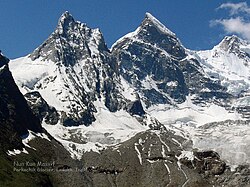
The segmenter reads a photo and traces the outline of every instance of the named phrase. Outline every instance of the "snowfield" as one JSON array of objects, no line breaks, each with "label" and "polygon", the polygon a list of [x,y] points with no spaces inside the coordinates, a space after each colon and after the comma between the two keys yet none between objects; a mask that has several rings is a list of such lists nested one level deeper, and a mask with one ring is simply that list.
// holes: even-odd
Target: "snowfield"
[{"label": "snowfield", "polygon": [[242,119],[241,117],[236,111],[232,112],[227,111],[225,108],[214,104],[211,104],[207,106],[203,107],[198,106],[193,104],[189,96],[186,100],[183,104],[178,104],[177,107],[171,107],[167,105],[158,105],[150,107],[147,111],[150,115],[154,117],[158,120],[163,124],[165,125],[169,125],[177,123],[184,123],[184,124],[193,126],[198,127],[208,123],[214,122],[218,122],[227,120],[231,119],[232,120],[238,120]]},{"label": "snowfield", "polygon": [[177,134],[187,138],[193,141],[193,148],[197,148],[197,149],[206,151],[211,150],[218,152],[222,160],[225,160],[228,165],[233,166],[239,165],[250,164],[250,130],[249,121],[235,121],[227,120],[227,121],[216,123],[212,123],[201,126],[198,128],[193,126],[189,126],[183,123],[176,123],[171,126],[166,124],[166,128],[174,130]]},{"label": "snowfield", "polygon": [[[99,29],[90,29],[84,24],[74,21],[67,11],[59,20],[57,30],[53,32],[46,42],[34,51],[31,55],[9,61],[9,66],[17,85],[23,94],[33,91],[38,91],[47,103],[55,108],[61,117],[65,113],[74,119],[91,119],[92,113],[96,121],[92,121],[86,126],[82,124],[69,127],[63,126],[60,119],[56,125],[46,124],[44,120],[41,125],[70,152],[72,158],[80,159],[85,152],[92,151],[98,152],[108,146],[116,145],[129,139],[138,133],[149,129],[150,125],[155,125],[159,122],[177,135],[181,136],[193,142],[193,147],[202,150],[213,150],[219,153],[222,159],[230,165],[250,164],[250,124],[239,112],[238,107],[250,107],[250,46],[247,42],[240,39],[235,36],[227,37],[219,44],[210,50],[202,51],[192,51],[185,48],[174,34],[149,13],[145,14],[147,20],[144,24],[150,25],[155,28],[153,33],[160,31],[160,37],[165,36],[161,42],[165,44],[174,43],[169,52],[155,43],[147,42],[141,39],[138,34],[147,27],[140,26],[134,31],[121,38],[112,46],[111,51],[107,48],[101,33]],[[122,44],[124,40],[128,40],[129,44],[134,42],[138,45],[147,45],[149,53],[151,48],[165,58],[156,63],[162,63],[166,66],[157,66],[155,75],[171,63],[173,68],[166,69],[174,75],[165,86],[167,91],[158,86],[164,82],[167,74],[162,74],[162,78],[155,82],[150,63],[144,77],[138,81],[138,86],[126,78],[124,74],[119,74],[120,70],[134,73],[133,68],[142,73],[137,65],[129,69],[118,70],[121,61],[114,61],[112,54],[113,47]],[[194,104],[192,99],[196,95],[185,94],[178,103],[168,92],[170,88],[174,90],[181,84],[175,78],[179,75],[185,76],[183,72],[193,74],[184,70],[180,73],[181,69],[177,64],[187,61],[189,66],[200,72],[202,76],[217,83],[218,88],[224,86],[220,91],[235,97],[228,102],[229,109],[225,107],[224,103],[218,103],[208,102],[204,104]],[[38,136],[49,140],[46,135],[29,132],[29,136],[23,139],[23,144],[29,148],[28,142]],[[135,60],[140,64],[140,58],[136,54],[137,47],[133,56],[127,49],[129,45],[122,48],[127,54],[123,58],[132,58],[131,64]],[[136,111],[143,108],[146,113],[143,117],[126,110],[130,103]],[[186,156],[189,160],[193,159],[192,150],[184,150],[178,159]],[[156,104],[160,97],[156,97],[156,92],[164,98],[168,104]],[[136,143],[134,147],[140,163],[142,164],[142,156]],[[20,154],[22,152],[27,153],[25,149],[23,151],[9,150],[8,155]],[[199,92],[210,92],[212,88],[204,86]],[[180,59],[173,55],[180,54],[173,49],[183,49]],[[155,92],[149,96],[143,95],[143,91],[149,91],[154,90]],[[112,105],[113,100],[116,106],[122,102],[123,106],[118,109]],[[155,59],[152,52],[149,62],[153,63]],[[155,100],[147,105],[146,101],[152,99],[147,97],[151,97]],[[185,78],[183,78],[183,85],[188,87]],[[134,106],[134,101],[138,101],[139,104]],[[159,140],[168,148],[162,141],[159,135]],[[201,83],[199,76],[197,83]],[[163,158],[166,151],[162,151]],[[109,103],[113,110],[108,108]],[[87,108],[92,111],[87,113]],[[178,75],[176,69],[180,69]],[[187,93],[193,93],[188,89]],[[179,144],[178,140],[172,140]],[[165,164],[167,171],[169,167]],[[87,114],[82,115],[83,111]]]},{"label": "snowfield", "polygon": [[71,153],[72,158],[81,159],[83,153],[89,151],[93,151],[98,152],[108,146],[115,145],[120,143],[129,139],[138,133],[149,129],[148,126],[142,126],[136,119],[131,117],[126,111],[120,111],[113,113],[108,110],[102,103],[97,101],[95,104],[97,106],[98,111],[95,116],[97,120],[93,124],[87,127],[83,125],[76,127],[65,127],[60,124],[54,125],[50,125],[43,122],[43,127],[57,140],[62,143],[67,150]]}]

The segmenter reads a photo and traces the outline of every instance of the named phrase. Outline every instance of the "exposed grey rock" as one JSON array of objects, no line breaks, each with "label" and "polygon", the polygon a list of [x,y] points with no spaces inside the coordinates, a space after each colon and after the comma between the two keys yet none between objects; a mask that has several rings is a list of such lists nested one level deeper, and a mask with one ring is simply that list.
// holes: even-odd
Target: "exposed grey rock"
[{"label": "exposed grey rock", "polygon": [[147,132],[139,133],[134,137],[127,141],[117,146],[106,149],[99,154],[92,152],[84,154],[82,162],[86,168],[90,168],[87,171],[92,179],[94,186],[107,186],[111,185],[120,186],[174,186],[180,186],[187,182],[187,184],[192,184],[196,183],[202,185],[209,186],[208,182],[197,173],[188,168],[183,165],[178,165],[178,161],[177,156],[181,153],[181,148],[170,138],[177,138],[181,143],[183,139],[174,136],[167,131],[160,133],[160,131],[149,131]]},{"label": "exposed grey rock", "polygon": [[143,116],[145,113],[145,112],[140,101],[141,100],[136,100],[128,104],[127,109],[130,114],[133,115]]},{"label": "exposed grey rock", "polygon": [[[249,58],[250,60],[250,54],[240,49],[240,45],[247,45],[246,41],[243,40],[235,35],[231,35],[233,36],[227,36],[220,42],[219,47],[223,50],[236,55],[240,58],[248,60]],[[249,65],[250,64],[246,61],[245,65]]]},{"label": "exposed grey rock", "polygon": [[16,149],[22,149],[23,145],[21,141],[21,137],[27,134],[29,130],[36,132],[42,132],[42,128],[40,124],[38,119],[34,116],[26,101],[15,83],[7,63],[9,62],[8,58],[1,55],[0,60],[4,64],[0,70],[0,151],[4,151]]},{"label": "exposed grey rock", "polygon": [[[227,89],[218,82],[212,80],[206,76],[199,62],[199,60],[194,57],[189,59],[189,51],[183,47],[181,43],[175,35],[150,15],[146,14],[145,18],[137,30],[132,34],[125,36],[112,46],[112,53],[116,58],[120,68],[120,74],[140,92],[143,96],[141,99],[146,103],[147,107],[153,104],[174,104],[169,101],[173,99],[176,103],[180,103],[184,102],[189,94],[193,96],[193,101],[198,104],[203,104],[206,102],[212,102],[230,99],[231,95],[227,93]],[[151,83],[151,88],[145,87],[145,82],[150,85]]]},{"label": "exposed grey rock", "polygon": [[0,67],[1,67],[8,64],[9,63],[9,59],[6,57],[2,55],[1,50],[0,53]]},{"label": "exposed grey rock", "polygon": [[0,92],[0,120],[2,126],[4,126],[0,129],[9,128],[5,126],[11,125],[10,126],[15,129],[19,136],[20,135],[24,135],[28,133],[28,129],[33,131],[36,132],[40,132],[42,129],[38,119],[34,116],[26,101],[16,85],[10,71],[9,70],[8,65],[5,65],[0,71],[0,83],[1,87]]},{"label": "exposed grey rock", "polygon": [[24,95],[29,105],[33,112],[40,120],[41,123],[45,118],[45,122],[48,124],[56,125],[59,120],[59,115],[54,107],[49,106],[45,100],[42,97],[39,92],[30,92]]},{"label": "exposed grey rock", "polygon": [[[96,110],[93,102],[99,99],[103,98],[106,107],[112,112],[119,110],[125,106],[125,100],[119,91],[119,76],[116,62],[110,53],[103,38],[102,34],[99,29],[90,29],[87,25],[74,20],[73,16],[66,11],[59,19],[56,29],[43,44],[36,49],[29,57],[33,60],[40,58],[44,61],[50,60],[56,63],[61,74],[65,73],[65,77],[63,77],[65,89],[73,88],[75,89],[69,91],[69,96],[75,98],[70,105],[66,106],[71,109],[69,113],[62,112],[61,116],[62,116],[61,122],[67,126],[74,126],[82,124],[89,125],[95,120],[94,114]],[[43,89],[42,88],[47,85],[34,85],[35,90]],[[59,78],[57,77],[50,79],[48,76],[48,82],[54,81]],[[81,73],[75,71],[80,69],[81,67]],[[65,102],[70,99],[64,98]]]},{"label": "exposed grey rock", "polygon": [[[113,147],[103,150],[100,154],[92,152],[84,154],[82,162],[87,169],[87,173],[93,180],[93,186],[107,186],[111,185],[120,186],[179,186],[183,185],[192,187],[197,186],[230,186],[230,184],[238,184],[238,186],[245,186],[249,185],[249,177],[242,175],[239,177],[230,171],[229,167],[222,161],[217,153],[212,151],[198,152],[193,150],[194,160],[189,160],[190,158],[185,157],[178,159],[183,149],[179,146],[177,142],[184,145],[185,139],[174,135],[167,131],[163,130],[161,131],[150,131],[137,134],[136,136],[118,146]],[[244,173],[248,173],[250,170],[239,168],[239,172]]]},{"label": "exposed grey rock", "polygon": [[[33,60],[40,59],[45,63],[51,61],[56,64],[59,74],[64,81],[59,95],[66,90],[68,95],[63,98],[63,102],[68,103],[69,112],[57,111],[48,105],[38,92],[32,92],[25,95],[36,116],[48,123],[55,124],[59,121],[65,126],[90,125],[95,121],[95,113],[97,109],[94,104],[95,101],[103,101],[110,112],[115,112],[121,109],[125,109],[143,125],[147,124],[152,129],[141,133],[126,141],[102,150],[98,153],[93,151],[85,152],[80,162],[71,159],[69,153],[57,142],[53,138],[49,138],[54,142],[46,142],[36,139],[34,145],[39,153],[35,157],[55,158],[59,164],[55,167],[60,171],[71,170],[75,167],[83,168],[81,172],[66,174],[52,174],[54,185],[77,186],[174,186],[245,186],[250,185],[249,170],[247,166],[238,167],[234,173],[215,151],[198,151],[192,149],[192,142],[169,131],[160,123],[146,114],[143,103],[146,107],[159,104],[168,104],[172,105],[183,103],[189,95],[195,104],[204,105],[211,102],[215,102],[222,106],[233,97],[219,81],[213,79],[205,74],[198,58],[190,56],[190,51],[184,48],[176,36],[148,13],[139,28],[129,37],[124,37],[115,44],[110,52],[107,47],[101,32],[97,29],[92,29],[74,19],[69,13],[65,12],[60,18],[56,29],[43,44],[36,49],[29,57]],[[131,101],[121,94],[121,76],[132,85],[137,95],[136,100]],[[20,142],[20,138],[13,133],[16,127],[12,125],[0,130],[5,140],[14,134],[11,143],[15,141]],[[4,103],[7,99],[3,97],[0,101],[7,106],[9,114],[5,108],[0,114],[6,118],[7,124],[9,115],[16,114],[15,106]],[[70,141],[81,144],[89,143],[87,137],[82,137],[72,133],[66,141]],[[53,76],[44,78],[44,84],[31,85],[29,89],[35,89],[46,88],[46,83],[55,81],[58,77]],[[225,40],[221,47],[232,52],[237,52],[237,45],[231,46],[231,41]],[[103,143],[118,143],[106,134],[92,133],[96,136],[100,135]],[[20,130],[25,132],[29,129],[39,132],[41,126],[32,127],[26,127]],[[203,125],[200,129],[204,129],[219,125],[220,123]],[[29,112],[27,115],[36,121],[39,121]],[[191,154],[191,158],[184,155],[185,150]],[[82,68],[80,72],[76,72],[75,66]],[[70,148],[77,150],[76,143]],[[3,96],[11,94],[3,91]],[[10,129],[11,133],[3,134]],[[247,106],[241,110],[248,110]],[[48,153],[43,150],[49,148]],[[239,42],[236,37],[235,41]],[[23,115],[27,114],[19,112]]]}]

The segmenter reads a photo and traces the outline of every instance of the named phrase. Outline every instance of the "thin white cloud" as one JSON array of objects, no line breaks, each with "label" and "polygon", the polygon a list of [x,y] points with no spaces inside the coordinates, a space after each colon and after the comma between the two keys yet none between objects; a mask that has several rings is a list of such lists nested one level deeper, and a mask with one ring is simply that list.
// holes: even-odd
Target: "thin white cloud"
[{"label": "thin white cloud", "polygon": [[223,19],[219,19],[210,21],[210,26],[212,26],[221,25],[227,34],[233,34],[231,33],[237,34],[246,39],[250,40],[250,24],[249,19],[246,18],[250,16],[250,6],[249,8],[246,2],[242,2],[240,3],[225,3],[220,5],[217,9],[228,9],[230,14],[231,18]]},{"label": "thin white cloud", "polygon": [[235,15],[241,13],[245,13],[250,14],[250,9],[247,4],[246,2],[242,2],[238,3],[224,3],[220,5],[217,9],[217,10],[222,9],[229,9],[230,13],[230,15]]},{"label": "thin white cloud", "polygon": [[214,20],[210,22],[210,26],[221,25],[222,25],[224,29],[228,34],[235,33],[240,35],[244,38],[250,40],[250,23],[246,22],[240,17],[235,17],[237,18],[224,19]]}]

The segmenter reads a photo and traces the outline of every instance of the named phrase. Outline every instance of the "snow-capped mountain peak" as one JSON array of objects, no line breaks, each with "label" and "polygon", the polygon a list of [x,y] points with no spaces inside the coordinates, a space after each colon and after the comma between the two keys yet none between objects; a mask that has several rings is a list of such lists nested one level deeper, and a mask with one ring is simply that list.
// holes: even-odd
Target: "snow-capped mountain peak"
[{"label": "snow-capped mountain peak", "polygon": [[167,34],[175,36],[175,35],[176,34],[171,31],[156,18],[151,14],[148,11],[145,15],[145,19],[143,20],[142,25],[146,25],[148,24],[155,27],[156,28],[160,31],[165,34]]},{"label": "snow-capped mountain peak", "polygon": [[225,36],[223,40],[215,47],[218,48],[219,48],[227,52],[232,53],[238,53],[241,46],[244,45],[242,46],[246,46],[248,45],[247,41],[244,40],[235,35],[231,35],[233,36]]},{"label": "snow-capped mountain peak", "polygon": [[58,22],[58,24],[55,30],[44,43],[37,48],[33,53],[31,53],[29,57],[34,60],[40,57],[45,60],[50,60],[57,63],[63,64],[67,66],[76,64],[78,60],[85,58],[91,58],[98,55],[99,51],[108,51],[107,47],[102,34],[99,29],[93,29],[89,27],[84,23],[78,22],[80,21],[75,21],[73,17],[69,12],[63,13]]},{"label": "snow-capped mountain peak", "polygon": [[142,44],[146,44],[149,47],[158,48],[156,49],[160,50],[168,56],[179,59],[186,57],[185,49],[178,38],[177,38],[175,34],[166,27],[157,19],[152,15],[150,13],[146,13],[144,18],[143,20],[137,29],[133,32],[127,34],[118,40],[112,45],[111,50],[112,51],[116,49],[114,48],[119,48],[120,45],[123,45],[124,42],[128,43],[132,43],[134,42]]},{"label": "snow-capped mountain peak", "polygon": [[203,64],[203,68],[207,74],[216,79],[220,80],[223,86],[227,87],[229,93],[236,95],[249,90],[250,84],[249,79],[250,81],[250,70],[249,66],[250,58],[250,46],[248,42],[242,39],[235,35],[227,36],[217,45],[211,50],[201,51],[197,52],[201,59],[201,63]]},{"label": "snow-capped mountain peak", "polygon": [[64,23],[66,21],[70,21],[74,22],[74,18],[73,17],[69,12],[70,11],[65,11],[60,17],[58,21],[59,22]]},{"label": "snow-capped mountain peak", "polygon": [[[173,33],[148,12],[141,24],[135,31],[124,36],[113,45],[111,52],[107,48],[102,35],[99,29],[91,29],[85,24],[77,21],[66,11],[60,18],[56,29],[43,44],[39,47],[29,56],[10,61],[10,68],[19,87],[24,93],[30,92],[29,99],[36,105],[32,108],[39,108],[37,100],[43,98],[52,114],[56,125],[44,124],[45,128],[62,142],[65,147],[72,151],[72,141],[75,141],[73,135],[80,134],[88,139],[90,144],[108,136],[112,139],[118,137],[114,142],[118,142],[132,133],[147,129],[144,125],[158,127],[160,123],[166,125],[179,123],[198,126],[210,122],[228,119],[239,119],[237,113],[230,113],[226,109],[229,100],[242,91],[249,90],[249,72],[245,67],[243,61],[237,61],[236,54],[230,55],[226,47],[238,49],[244,52],[243,48],[247,49],[247,44],[234,36],[226,38],[218,47],[213,50],[199,53],[187,50]],[[60,125],[75,126],[84,124],[91,127],[64,127]],[[84,150],[86,147],[85,143],[75,143]],[[245,98],[237,103],[248,103],[249,98]],[[217,118],[218,114],[222,114],[222,118]],[[64,137],[65,133],[69,137]],[[89,141],[93,137],[93,142]]]},{"label": "snow-capped mountain peak", "polygon": [[[18,85],[24,94],[33,91],[38,91],[48,104],[54,107],[61,115],[64,124],[68,126],[83,124],[88,125],[94,121],[94,113],[96,109],[93,103],[96,98],[101,99],[111,111],[115,111],[121,108],[120,106],[123,102],[118,102],[117,98],[120,94],[112,95],[118,84],[114,84],[118,78],[115,74],[113,67],[115,67],[114,63],[107,48],[102,35],[99,29],[91,29],[85,24],[74,20],[71,14],[65,12],[60,18],[57,26],[54,32],[49,36],[47,40],[28,56],[12,61],[10,66]],[[27,69],[26,73],[23,69]]]},{"label": "snow-capped mountain peak", "polygon": [[64,12],[61,16],[58,21],[57,30],[60,33],[58,34],[63,34],[61,33],[65,32],[66,28],[67,30],[68,28],[71,24],[75,22],[75,21],[72,15],[67,11],[65,12]]}]

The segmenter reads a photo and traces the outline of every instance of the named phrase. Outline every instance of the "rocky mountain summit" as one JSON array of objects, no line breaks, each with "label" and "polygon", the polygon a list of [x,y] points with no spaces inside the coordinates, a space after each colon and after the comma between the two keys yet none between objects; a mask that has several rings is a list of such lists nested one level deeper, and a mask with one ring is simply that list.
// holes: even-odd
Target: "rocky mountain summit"
[{"label": "rocky mountain summit", "polygon": [[112,47],[112,52],[117,58],[121,75],[138,90],[147,107],[157,104],[170,104],[183,103],[188,95],[191,95],[193,102],[202,104],[210,100],[223,99],[230,98],[230,95],[226,92],[226,88],[222,86],[219,82],[213,80],[209,77],[205,75],[200,63],[196,57],[191,55],[189,51],[184,47],[174,33],[170,31],[155,18],[151,14],[147,13],[140,26],[134,32],[127,35],[117,41]]},{"label": "rocky mountain summit", "polygon": [[244,118],[250,118],[249,106],[249,102],[250,74],[250,64],[249,66],[250,58],[250,46],[248,42],[241,39],[234,35],[232,36],[227,36],[216,46],[212,50],[202,51],[196,52],[200,56],[202,65],[206,73],[210,75],[215,81],[220,81],[223,86],[227,87],[228,93],[234,95],[235,100],[231,102],[231,106],[236,110],[243,115]]},{"label": "rocky mountain summit", "polygon": [[[70,171],[76,168],[82,168],[77,173],[69,172],[73,180],[66,180],[64,174],[58,174],[45,173],[47,177],[52,177],[52,181],[46,180],[46,184],[66,186],[125,186],[245,186],[250,184],[248,165],[250,154],[247,148],[250,144],[240,137],[248,138],[249,120],[249,67],[249,43],[235,36],[229,36],[211,50],[203,51],[193,51],[184,47],[176,35],[148,12],[140,25],[135,31],[124,36],[112,45],[111,50],[106,46],[104,38],[100,30],[90,28],[85,24],[75,20],[69,12],[65,12],[60,18],[54,32],[37,48],[30,55],[9,61],[9,65],[15,81],[22,94],[13,86],[14,93],[19,93],[26,109],[21,111],[17,108],[16,115],[26,116],[32,123],[27,120],[28,137],[23,137],[24,133],[18,134],[20,145],[26,148],[31,145],[38,150],[47,146],[51,148],[43,157],[56,159],[59,164],[55,167]],[[14,152],[8,148],[4,153],[14,153],[7,156],[18,158],[26,153]],[[29,150],[31,157],[44,154]],[[7,69],[11,85],[15,85],[10,73]],[[12,93],[8,92],[0,92],[6,97],[10,97]],[[245,155],[243,163],[239,160],[240,155]],[[240,145],[232,148],[229,143]],[[8,67],[4,65],[0,70],[2,71]],[[5,115],[8,121],[11,116]],[[63,161],[64,154],[67,162]],[[8,110],[3,108],[2,113]],[[8,125],[3,130],[3,135]],[[30,138],[31,134],[36,137]]]},{"label": "rocky mountain summit", "polygon": [[[31,91],[38,91],[41,95],[51,106],[55,107],[60,114],[62,123],[66,126],[73,126],[82,124],[89,125],[95,120],[94,114],[97,110],[93,103],[94,101],[103,99],[106,107],[113,112],[121,108],[124,102],[120,94],[117,90],[119,85],[115,64],[104,41],[102,34],[98,29],[91,29],[85,24],[75,21],[73,17],[66,11],[60,18],[55,31],[51,34],[47,40],[32,53],[23,59],[23,63],[19,63],[20,59],[12,63],[13,71],[18,71],[16,79],[23,77],[23,73],[20,69],[31,67],[28,79],[24,82],[20,82],[22,89],[25,89],[24,93]],[[39,68],[39,72],[35,73],[33,71],[34,67]]]}]

